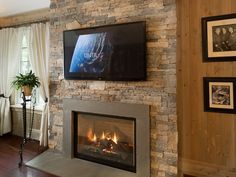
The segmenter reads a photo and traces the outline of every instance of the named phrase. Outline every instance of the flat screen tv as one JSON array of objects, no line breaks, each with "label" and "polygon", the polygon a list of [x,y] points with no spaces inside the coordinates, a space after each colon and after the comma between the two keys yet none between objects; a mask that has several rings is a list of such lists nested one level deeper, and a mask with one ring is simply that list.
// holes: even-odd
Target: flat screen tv
[{"label": "flat screen tv", "polygon": [[114,25],[80,29],[64,31],[63,33],[64,49],[64,73],[65,79],[82,80],[100,80],[123,81],[129,81],[146,80],[146,61],[145,57],[146,45],[146,35],[145,22],[132,22],[134,23],[118,24]]}]

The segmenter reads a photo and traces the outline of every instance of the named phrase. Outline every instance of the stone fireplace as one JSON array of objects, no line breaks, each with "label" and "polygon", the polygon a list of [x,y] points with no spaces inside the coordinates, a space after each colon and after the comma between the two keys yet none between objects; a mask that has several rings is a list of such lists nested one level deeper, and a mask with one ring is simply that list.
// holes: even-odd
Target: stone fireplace
[{"label": "stone fireplace", "polygon": [[150,148],[149,105],[115,103],[90,101],[83,101],[76,99],[63,99],[64,124],[63,151],[66,157],[73,158],[77,158],[79,163],[78,168],[78,172],[89,177],[97,176],[95,177],[104,177],[108,176],[119,177],[150,177]]},{"label": "stone fireplace", "polygon": [[[51,148],[60,151],[65,150],[63,143],[64,125],[63,98],[71,98],[81,100],[89,100],[101,102],[113,102],[137,104],[149,105],[150,129],[150,145],[151,177],[173,177],[177,176],[178,157],[178,136],[177,123],[176,100],[176,73],[182,71],[176,69],[176,47],[177,35],[176,0],[149,0],[141,1],[133,0],[129,1],[117,0],[88,0],[84,1],[72,0],[67,1],[63,0],[58,1],[51,0],[50,11],[50,58],[49,62],[50,78],[50,103],[49,144]],[[64,72],[63,30],[91,27],[131,22],[146,21],[147,49],[147,80],[135,82],[95,81],[91,80],[64,80]],[[67,149],[67,156],[72,156],[70,146]],[[71,138],[67,138],[67,142],[71,142]],[[115,169],[115,168],[107,166],[108,168]],[[67,125],[72,130],[71,125]],[[89,163],[91,161],[83,161]],[[67,131],[67,134],[72,133]],[[128,173],[133,174],[133,172]]]}]

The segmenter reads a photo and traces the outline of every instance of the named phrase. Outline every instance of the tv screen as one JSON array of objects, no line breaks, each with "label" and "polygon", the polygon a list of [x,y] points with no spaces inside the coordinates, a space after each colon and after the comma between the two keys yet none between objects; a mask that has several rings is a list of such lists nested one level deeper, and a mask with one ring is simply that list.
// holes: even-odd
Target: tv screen
[{"label": "tv screen", "polygon": [[146,35],[145,22],[132,22],[134,23],[118,24],[114,25],[80,29],[65,31],[63,32],[64,52],[64,73],[65,79],[92,80],[114,80],[121,81],[130,80],[128,81],[142,80],[146,80],[146,61],[145,57],[146,41]]}]

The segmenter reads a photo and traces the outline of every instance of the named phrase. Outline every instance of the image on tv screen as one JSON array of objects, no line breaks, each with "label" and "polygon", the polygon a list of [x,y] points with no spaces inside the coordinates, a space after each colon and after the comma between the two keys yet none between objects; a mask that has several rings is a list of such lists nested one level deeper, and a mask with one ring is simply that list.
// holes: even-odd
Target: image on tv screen
[{"label": "image on tv screen", "polygon": [[104,73],[108,66],[108,61],[111,60],[111,55],[113,51],[113,47],[107,36],[107,32],[101,32],[103,33],[88,34],[79,36],[73,54],[70,66],[70,72],[74,72],[95,73],[99,74]]}]

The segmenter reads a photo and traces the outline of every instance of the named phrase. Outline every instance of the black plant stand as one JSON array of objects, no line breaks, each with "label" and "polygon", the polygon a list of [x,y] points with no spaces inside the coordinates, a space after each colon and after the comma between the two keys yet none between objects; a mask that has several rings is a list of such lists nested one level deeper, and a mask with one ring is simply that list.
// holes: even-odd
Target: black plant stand
[{"label": "black plant stand", "polygon": [[[26,107],[26,103],[32,100],[30,99],[26,99],[26,97],[23,91],[22,93],[22,100],[23,98],[22,108],[23,118],[22,116],[23,120],[23,139],[21,145],[20,143],[20,148],[19,152],[20,158],[19,166],[22,166],[23,162],[23,154],[24,146],[27,142],[28,141],[26,133],[27,131],[27,120]],[[31,127],[32,129],[32,126]]]}]

